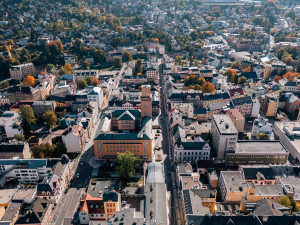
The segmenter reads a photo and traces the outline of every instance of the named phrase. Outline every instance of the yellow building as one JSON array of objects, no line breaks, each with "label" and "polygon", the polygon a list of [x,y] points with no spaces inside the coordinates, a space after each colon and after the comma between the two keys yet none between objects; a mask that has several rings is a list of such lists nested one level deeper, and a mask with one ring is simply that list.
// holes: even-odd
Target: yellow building
[{"label": "yellow building", "polygon": [[127,134],[123,133],[104,133],[98,135],[94,141],[94,151],[96,159],[116,159],[118,153],[131,152],[142,160],[151,161],[152,157],[152,140],[145,134],[140,134],[142,135],[131,133]]}]

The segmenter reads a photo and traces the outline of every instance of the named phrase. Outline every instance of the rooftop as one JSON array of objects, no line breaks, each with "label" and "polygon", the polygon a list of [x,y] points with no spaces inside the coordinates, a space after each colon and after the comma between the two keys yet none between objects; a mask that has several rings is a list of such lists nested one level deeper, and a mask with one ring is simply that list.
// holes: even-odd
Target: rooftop
[{"label": "rooftop", "polygon": [[235,152],[238,153],[247,153],[245,154],[251,153],[262,154],[266,153],[270,154],[287,153],[288,153],[288,151],[283,144],[279,141],[262,140],[256,141],[253,140],[249,141],[238,141],[237,143],[238,147],[237,147]]},{"label": "rooftop", "polygon": [[213,115],[213,119],[218,129],[221,134],[237,134],[238,132],[235,126],[228,115]]}]

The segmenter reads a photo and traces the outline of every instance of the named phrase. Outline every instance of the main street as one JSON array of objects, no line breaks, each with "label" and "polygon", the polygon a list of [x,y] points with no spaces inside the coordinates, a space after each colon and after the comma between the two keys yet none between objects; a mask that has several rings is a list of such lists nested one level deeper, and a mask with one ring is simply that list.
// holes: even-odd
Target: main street
[{"label": "main street", "polygon": [[164,162],[165,173],[167,190],[170,192],[169,212],[169,216],[170,224],[175,225],[180,224],[180,212],[179,207],[178,192],[176,188],[174,187],[173,183],[176,184],[176,181],[174,180],[175,174],[175,169],[173,165],[173,154],[171,150],[170,139],[170,132],[168,116],[168,111],[166,103],[166,95],[164,91],[164,79],[162,69],[162,64],[159,69],[160,87],[160,92],[161,110],[162,138],[162,147],[163,151],[167,156]]},{"label": "main street", "polygon": [[[93,167],[95,163],[93,159],[93,141],[97,132],[100,121],[101,113],[100,113],[96,123],[93,130],[90,140],[86,144],[81,155],[72,162],[73,163],[71,171],[74,172],[73,175],[74,177],[69,189],[66,194],[64,193],[59,202],[55,208],[52,219],[50,225],[69,225],[73,224],[74,219],[74,215],[76,215],[77,208],[78,208],[81,197],[84,195],[86,187],[93,171]],[[78,173],[79,177],[76,177]]]}]

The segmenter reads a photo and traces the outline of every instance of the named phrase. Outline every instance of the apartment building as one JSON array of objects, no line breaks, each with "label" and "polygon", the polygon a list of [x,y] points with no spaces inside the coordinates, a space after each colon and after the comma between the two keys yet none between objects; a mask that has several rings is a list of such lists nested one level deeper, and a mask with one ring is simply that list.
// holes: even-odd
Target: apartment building
[{"label": "apartment building", "polygon": [[20,101],[28,101],[28,100],[32,101],[36,101],[40,100],[40,93],[38,89],[29,87],[27,86],[13,86],[15,87],[10,87],[7,92],[8,94],[8,98],[12,104]]},{"label": "apartment building", "polygon": [[91,76],[97,79],[98,79],[99,75],[98,70],[75,70],[74,74],[76,79],[76,80],[81,79],[85,79],[89,76]]},{"label": "apartment building", "polygon": [[227,151],[235,151],[236,149],[236,145],[238,136],[238,132],[235,126],[228,115],[213,115],[212,125],[211,129],[212,139],[212,144],[213,148],[216,153],[218,158],[224,158]]},{"label": "apartment building", "polygon": [[9,142],[4,142],[0,143],[0,159],[12,159],[13,157],[17,157],[21,159],[29,159],[31,158],[31,154],[29,146],[29,144],[24,142],[18,141],[11,141]]},{"label": "apartment building", "polygon": [[272,163],[281,164],[286,164],[289,154],[288,150],[284,146],[280,141],[270,141],[238,141],[235,151],[231,151],[226,153],[226,164],[232,166],[244,165],[251,164],[261,164],[268,165]]},{"label": "apartment building", "polygon": [[274,94],[267,94],[260,97],[262,98],[259,99],[261,107],[261,110],[265,113],[267,117],[275,117],[277,114],[277,112],[279,104],[279,96]]},{"label": "apartment building", "polygon": [[35,76],[35,68],[33,64],[31,63],[27,63],[29,64],[23,64],[14,66],[10,66],[9,70],[10,74],[10,76],[12,79],[21,80],[25,77],[29,75]]},{"label": "apartment building", "polygon": [[33,110],[36,116],[41,117],[42,117],[45,112],[50,111],[54,112],[56,107],[56,105],[55,101],[35,101],[32,105]]},{"label": "apartment building", "polygon": [[231,100],[232,105],[237,109],[238,109],[241,114],[246,118],[246,117],[250,117],[252,112],[252,98],[249,96],[243,96],[245,97],[236,98]]}]

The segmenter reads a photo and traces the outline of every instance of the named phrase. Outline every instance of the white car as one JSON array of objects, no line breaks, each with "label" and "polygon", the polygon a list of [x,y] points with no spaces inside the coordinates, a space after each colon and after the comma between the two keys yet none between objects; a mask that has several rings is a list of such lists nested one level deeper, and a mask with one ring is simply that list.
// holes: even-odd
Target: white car
[{"label": "white car", "polygon": [[77,180],[78,179],[80,175],[79,174],[78,172],[76,175]]}]

